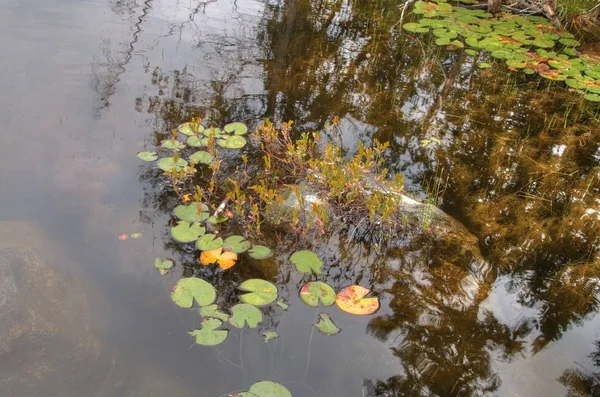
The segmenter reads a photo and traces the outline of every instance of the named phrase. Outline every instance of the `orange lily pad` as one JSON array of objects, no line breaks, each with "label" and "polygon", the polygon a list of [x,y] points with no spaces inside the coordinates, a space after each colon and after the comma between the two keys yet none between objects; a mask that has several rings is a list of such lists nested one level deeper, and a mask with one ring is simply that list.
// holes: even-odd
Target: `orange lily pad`
[{"label": "orange lily pad", "polygon": [[228,251],[223,252],[223,247],[216,248],[218,249],[207,251],[203,251],[200,257],[200,261],[202,265],[208,265],[212,264],[216,262],[224,271],[234,266],[238,258],[237,253]]},{"label": "orange lily pad", "polygon": [[348,313],[358,315],[367,315],[375,313],[380,308],[379,299],[376,297],[365,298],[370,292],[370,290],[364,287],[357,285],[352,285],[347,287],[346,287],[339,291],[336,297],[335,302],[340,309]]}]

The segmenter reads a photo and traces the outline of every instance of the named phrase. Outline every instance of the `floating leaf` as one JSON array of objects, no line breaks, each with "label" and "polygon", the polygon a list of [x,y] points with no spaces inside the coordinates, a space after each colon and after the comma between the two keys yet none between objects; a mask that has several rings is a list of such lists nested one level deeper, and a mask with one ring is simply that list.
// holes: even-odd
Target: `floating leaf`
[{"label": "floating leaf", "polygon": [[339,291],[336,297],[335,302],[341,310],[351,314],[362,315],[374,314],[379,308],[379,301],[377,297],[365,298],[365,296],[369,294],[370,290],[364,287],[357,285],[352,285],[347,287],[346,287]]},{"label": "floating leaf", "polygon": [[223,243],[223,248],[228,251],[231,251],[238,254],[242,253],[246,251],[251,247],[251,243],[242,236],[235,235],[226,238]]},{"label": "floating leaf", "polygon": [[592,102],[600,102],[600,95],[594,94],[586,94],[585,96],[584,94],[584,99],[585,99]]},{"label": "floating leaf", "polygon": [[578,41],[571,38],[568,38],[564,37],[559,40],[560,43],[568,47],[576,47],[580,45],[580,44]]},{"label": "floating leaf", "polygon": [[247,127],[244,123],[238,122],[233,122],[235,123],[230,123],[226,125],[225,124],[224,131],[227,133],[233,133],[236,135],[245,135],[248,129]]},{"label": "floating leaf", "polygon": [[268,247],[260,245],[254,245],[248,252],[249,256],[255,259],[259,260],[267,258],[271,255],[271,251]]},{"label": "floating leaf", "polygon": [[168,271],[170,269],[174,266],[173,260],[157,258],[155,260],[155,266],[159,271],[161,275],[165,275]]},{"label": "floating leaf", "polygon": [[204,130],[203,134],[207,137],[213,137],[218,138],[222,136],[222,132],[220,128],[211,127],[209,128]]},{"label": "floating leaf", "polygon": [[171,228],[171,235],[176,241],[184,243],[192,242],[197,240],[201,236],[205,234],[205,228],[201,226],[198,222],[191,223],[188,221],[179,221],[177,226]]},{"label": "floating leaf", "polygon": [[259,381],[261,382],[254,383],[247,392],[242,392],[239,397],[292,397],[292,396],[288,389],[280,384],[269,381]]},{"label": "floating leaf", "polygon": [[239,289],[248,293],[241,295],[241,300],[246,303],[257,306],[269,304],[277,299],[277,290],[276,286],[266,280],[258,279],[250,279],[240,283]]},{"label": "floating leaf", "polygon": [[194,330],[188,333],[195,338],[196,343],[201,345],[208,346],[212,346],[217,345],[223,342],[227,337],[229,331],[224,329],[217,329],[224,323],[220,320],[215,318],[210,318],[205,320],[202,324],[202,328]]},{"label": "floating leaf", "polygon": [[167,158],[162,158],[157,161],[157,166],[162,170],[166,172],[171,172],[174,170],[178,171],[182,171],[184,167],[188,166],[188,162],[184,159],[178,158],[176,162],[172,157],[165,157]]},{"label": "floating leaf", "polygon": [[313,325],[317,328],[322,332],[327,335],[335,335],[342,331],[335,325],[328,314],[322,313],[320,315],[320,321]]},{"label": "floating leaf", "polygon": [[313,307],[317,307],[320,301],[324,306],[330,306],[334,304],[336,298],[336,294],[332,287],[325,283],[316,281],[314,282],[309,282],[302,287],[300,291],[300,298],[308,305]]},{"label": "floating leaf", "polygon": [[133,239],[140,239],[142,237],[142,233],[136,232],[138,233],[131,233],[130,237]]},{"label": "floating leaf", "polygon": [[217,218],[213,216],[210,216],[207,220],[208,223],[217,224],[222,223],[229,220],[229,218],[225,216],[226,217],[221,217]]},{"label": "floating leaf", "polygon": [[222,147],[224,148],[235,149],[239,149],[245,146],[247,142],[245,138],[241,136],[237,135],[232,135],[234,136],[224,136],[217,140],[217,144]]},{"label": "floating leaf", "polygon": [[265,343],[273,339],[277,339],[279,336],[280,335],[276,332],[272,331],[268,331],[263,333]]},{"label": "floating leaf", "polygon": [[227,251],[223,253],[223,247],[218,248],[213,250],[207,251],[203,251],[200,257],[200,261],[202,265],[209,265],[217,262],[220,267],[224,270],[226,270],[234,266],[236,262],[238,257],[236,253]]},{"label": "floating leaf", "polygon": [[478,67],[481,69],[487,69],[491,67],[492,66],[488,63],[483,62],[478,65]]},{"label": "floating leaf", "polygon": [[419,23],[407,23],[403,25],[403,29],[410,32],[415,33],[425,33],[429,32],[429,28],[424,26]]},{"label": "floating leaf", "polygon": [[231,312],[232,314],[229,321],[232,325],[238,328],[244,328],[244,325],[247,324],[249,328],[256,328],[263,318],[261,311],[253,305],[242,303],[243,304],[238,304],[232,307]]},{"label": "floating leaf", "polygon": [[199,250],[206,251],[211,251],[216,249],[222,246],[223,242],[222,238],[218,237],[213,234],[205,234],[196,241],[196,246]]},{"label": "floating leaf", "polygon": [[172,150],[177,151],[179,151],[185,148],[185,145],[181,142],[175,139],[166,139],[161,142],[161,147]]},{"label": "floating leaf", "polygon": [[179,125],[178,128],[177,128],[179,132],[185,135],[191,136],[196,135],[204,131],[204,127],[199,123],[189,122]]},{"label": "floating leaf", "polygon": [[208,146],[208,138],[205,137],[203,138],[196,136],[190,136],[186,141],[189,146],[194,147],[201,147]]},{"label": "floating leaf", "polygon": [[290,260],[296,267],[298,271],[309,274],[313,272],[318,275],[321,274],[321,268],[323,263],[314,252],[306,250],[301,250],[303,251],[298,251],[291,255]]},{"label": "floating leaf", "polygon": [[276,303],[277,305],[285,311],[289,308],[289,305],[282,300],[278,300]]},{"label": "floating leaf", "polygon": [[213,160],[213,156],[209,153],[205,151],[198,151],[189,156],[189,160],[190,162],[194,161],[194,164],[210,164]]},{"label": "floating leaf", "polygon": [[145,151],[143,152],[139,152],[137,155],[138,158],[144,161],[150,162],[158,159],[158,156],[155,151]]},{"label": "floating leaf", "polygon": [[125,233],[118,236],[118,238],[119,240],[123,241],[129,238],[129,235]]},{"label": "floating leaf", "polygon": [[189,205],[178,205],[174,210],[174,215],[181,220],[192,222],[201,222],[205,220],[209,217],[208,211],[209,209],[207,205],[203,203],[194,202]]},{"label": "floating leaf", "polygon": [[192,307],[194,299],[199,306],[204,306],[212,304],[216,299],[216,292],[213,286],[205,280],[195,277],[181,278],[175,286],[173,292],[171,293],[171,297],[175,304],[183,308],[188,308]]},{"label": "floating leaf", "polygon": [[220,320],[224,322],[228,320],[229,316],[229,315],[220,311],[219,310],[217,305],[215,304],[211,304],[211,305],[200,307],[199,312],[202,317],[209,318],[215,318]]}]

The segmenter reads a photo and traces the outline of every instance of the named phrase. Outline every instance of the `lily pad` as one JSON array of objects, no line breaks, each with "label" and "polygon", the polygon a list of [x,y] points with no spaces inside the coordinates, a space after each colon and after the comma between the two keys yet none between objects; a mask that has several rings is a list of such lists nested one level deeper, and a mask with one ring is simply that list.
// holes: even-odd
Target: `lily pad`
[{"label": "lily pad", "polygon": [[158,156],[156,152],[154,151],[146,151],[142,152],[139,152],[137,155],[138,158],[144,161],[150,162],[158,159]]},{"label": "lily pad", "polygon": [[211,127],[204,130],[203,133],[206,137],[213,137],[218,138],[222,136],[222,132],[220,128],[217,128]]},{"label": "lily pad", "polygon": [[253,305],[249,304],[241,303],[243,304],[238,304],[232,307],[231,312],[232,314],[229,321],[232,325],[238,328],[244,328],[245,324],[247,324],[249,328],[256,328],[263,318],[261,311]]},{"label": "lily pad", "polygon": [[277,339],[279,336],[280,335],[276,332],[272,331],[267,331],[263,333],[265,343],[273,339]]},{"label": "lily pad", "polygon": [[216,293],[215,289],[211,284],[204,280],[196,277],[181,278],[175,286],[171,294],[171,298],[174,302],[174,303],[183,308],[191,308],[195,299],[198,306],[206,306],[212,304],[216,299]]},{"label": "lily pad", "polygon": [[280,384],[274,382],[268,381],[259,381],[261,382],[254,383],[247,392],[242,392],[239,397],[293,397],[289,390]]},{"label": "lily pad", "polygon": [[171,235],[177,242],[187,243],[195,241],[201,236],[205,234],[205,228],[201,226],[198,222],[191,223],[188,221],[179,221],[177,226],[171,228]]},{"label": "lily pad", "polygon": [[211,251],[221,247],[223,244],[223,239],[213,234],[205,234],[197,240],[196,245],[197,248],[203,251]]},{"label": "lily pad", "polygon": [[161,275],[165,275],[168,271],[170,269],[174,266],[173,260],[157,258],[155,260],[155,266],[159,271]]},{"label": "lily pad", "polygon": [[246,125],[244,123],[238,122],[233,122],[235,123],[230,123],[226,125],[225,124],[224,131],[227,133],[232,133],[235,135],[242,135],[246,134],[248,129]]},{"label": "lily pad", "polygon": [[179,132],[185,135],[191,136],[196,135],[204,131],[204,127],[199,123],[189,122],[179,125],[178,128],[177,128]]},{"label": "lily pad", "polygon": [[337,295],[335,302],[340,309],[350,314],[363,315],[367,315],[375,313],[379,308],[379,299],[376,297],[366,298],[365,296],[369,294],[370,290],[364,287],[357,285],[351,285],[340,290]]},{"label": "lily pad", "polygon": [[307,306],[317,307],[320,301],[324,306],[330,306],[334,304],[336,298],[336,294],[332,287],[325,283],[316,281],[314,282],[309,282],[302,287],[300,291],[300,297]]},{"label": "lily pad", "polygon": [[225,222],[229,220],[229,218],[225,216],[226,217],[221,217],[217,218],[213,216],[210,216],[207,220],[207,222],[213,224],[217,224]]},{"label": "lily pad", "polygon": [[223,252],[223,248],[219,247],[214,250],[208,251],[203,251],[200,257],[200,261],[202,265],[208,265],[212,264],[216,262],[224,271],[234,266],[238,258],[237,253],[228,251]]},{"label": "lily pad", "polygon": [[189,205],[178,205],[174,210],[174,215],[181,220],[192,222],[201,222],[205,220],[209,217],[208,211],[209,209],[207,205],[203,203],[196,203],[196,202]]},{"label": "lily pad", "polygon": [[233,149],[238,149],[243,148],[246,144],[247,142],[245,138],[241,136],[237,135],[232,135],[234,136],[224,136],[217,140],[217,144],[222,147],[224,148]]},{"label": "lily pad", "polygon": [[165,148],[170,150],[179,151],[185,148],[185,145],[181,142],[177,140],[171,139],[166,139],[161,142],[161,147]]},{"label": "lily pad", "polygon": [[210,164],[213,160],[213,156],[209,153],[205,151],[198,151],[189,156],[189,161],[192,162],[192,161],[196,164]]},{"label": "lily pad", "polygon": [[220,320],[215,318],[209,318],[204,321],[201,328],[189,332],[190,335],[194,337],[197,344],[207,346],[214,346],[219,344],[223,342],[227,337],[229,331],[225,329],[217,329],[224,323]]},{"label": "lily pad", "polygon": [[167,158],[162,158],[157,161],[157,166],[162,170],[166,172],[171,172],[174,170],[178,172],[184,170],[182,169],[188,165],[188,163],[185,159],[178,158],[176,162],[172,157],[165,157]]},{"label": "lily pad", "polygon": [[296,267],[298,271],[309,274],[312,272],[318,275],[321,274],[321,268],[323,263],[315,253],[311,251],[305,250],[301,250],[303,251],[298,251],[291,255],[290,260]]},{"label": "lily pad", "polygon": [[248,252],[249,256],[254,259],[258,260],[265,259],[271,256],[272,252],[271,251],[268,247],[260,245],[254,245]]},{"label": "lily pad", "polygon": [[199,312],[202,317],[209,318],[215,318],[220,320],[224,322],[228,320],[230,316],[226,313],[219,311],[218,307],[215,303],[210,305],[204,306],[199,309]]},{"label": "lily pad", "polygon": [[600,95],[594,94],[586,94],[585,96],[584,94],[584,99],[585,99],[592,102],[600,102]]},{"label": "lily pad", "polygon": [[421,23],[407,23],[403,25],[403,29],[404,29],[409,32],[416,33],[425,33],[429,32],[429,28],[420,24]]},{"label": "lily pad", "polygon": [[267,305],[273,302],[277,299],[277,287],[268,281],[260,279],[250,279],[240,283],[239,290],[249,292],[240,296],[241,300],[246,303],[257,306]]},{"label": "lily pad", "polygon": [[226,238],[223,243],[223,249],[229,251],[239,254],[247,251],[251,247],[251,243],[242,236],[235,235]]},{"label": "lily pad", "polygon": [[284,301],[280,299],[275,303],[286,312],[289,307],[289,305]]},{"label": "lily pad", "polygon": [[326,335],[335,335],[342,331],[333,322],[328,314],[321,313],[319,322],[313,325]]},{"label": "lily pad", "polygon": [[188,145],[192,147],[203,147],[208,146],[208,138],[204,137],[205,138],[202,138],[198,136],[190,136],[187,140],[187,145]]}]

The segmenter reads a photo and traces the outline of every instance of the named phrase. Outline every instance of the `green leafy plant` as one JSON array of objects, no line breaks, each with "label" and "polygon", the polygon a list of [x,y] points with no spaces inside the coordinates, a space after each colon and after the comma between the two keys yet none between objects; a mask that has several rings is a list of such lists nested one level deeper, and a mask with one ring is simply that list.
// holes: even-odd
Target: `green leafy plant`
[{"label": "green leafy plant", "polygon": [[202,279],[194,277],[180,279],[175,286],[171,294],[171,298],[175,304],[183,308],[192,308],[194,300],[198,306],[206,306],[212,304],[216,299],[216,291],[212,285],[206,281]]},{"label": "green leafy plant", "polygon": [[325,283],[321,282],[309,282],[303,286],[300,290],[300,297],[304,303],[309,306],[316,307],[318,306],[319,302],[326,306],[332,306],[335,302],[336,294],[332,287]]},{"label": "green leafy plant", "polygon": [[278,295],[277,287],[268,281],[260,279],[250,279],[241,283],[238,288],[243,291],[248,292],[240,297],[243,302],[256,306],[261,306],[269,304],[275,301]]},{"label": "green leafy plant", "polygon": [[323,333],[327,335],[335,335],[342,331],[337,327],[328,314],[321,313],[319,322],[313,325]]},{"label": "green leafy plant", "polygon": [[229,331],[225,329],[218,329],[224,323],[220,320],[215,318],[209,318],[204,320],[201,328],[189,332],[190,336],[194,337],[196,343],[200,345],[208,346],[212,346],[217,345],[223,342],[227,338]]},{"label": "green leafy plant", "polygon": [[306,250],[302,250],[296,252],[291,255],[290,260],[296,267],[297,270],[303,273],[309,273],[321,274],[321,271],[323,263],[315,253],[311,251]]}]

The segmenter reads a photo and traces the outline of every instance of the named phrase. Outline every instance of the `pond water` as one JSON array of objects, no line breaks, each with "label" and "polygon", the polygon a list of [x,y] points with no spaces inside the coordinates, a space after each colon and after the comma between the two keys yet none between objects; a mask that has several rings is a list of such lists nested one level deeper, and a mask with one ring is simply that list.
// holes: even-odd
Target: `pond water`
[{"label": "pond water", "polygon": [[[600,120],[598,107],[559,85],[512,73],[500,64],[487,71],[476,68],[473,58],[458,51],[448,51],[399,30],[400,10],[396,1],[212,0],[0,1],[1,84],[0,115],[4,145],[0,146],[0,220],[36,224],[45,241],[43,253],[64,276],[65,290],[81,292],[90,303],[82,306],[60,341],[70,338],[90,357],[86,369],[74,370],[62,349],[47,344],[0,346],[0,394],[42,396],[225,396],[245,390],[257,380],[277,381],[297,396],[534,396],[593,395],[600,382],[600,341],[598,232],[600,220]],[[419,199],[432,200],[465,225],[491,269],[483,274],[457,266],[446,267],[451,256],[438,236],[403,240],[392,253],[342,235],[331,236],[315,248],[325,262],[325,280],[337,289],[348,284],[363,284],[378,294],[383,308],[372,316],[349,316],[333,307],[325,309],[343,331],[334,337],[311,332],[316,310],[302,304],[297,289],[311,278],[294,272],[285,259],[293,248],[276,234],[263,238],[278,253],[265,265],[237,266],[224,275],[210,274],[225,305],[237,302],[235,287],[244,278],[259,277],[275,282],[290,309],[264,308],[265,321],[258,330],[232,331],[227,341],[215,348],[195,346],[187,333],[202,321],[197,311],[177,309],[168,296],[176,280],[197,270],[192,253],[168,237],[173,198],[157,171],[136,159],[136,152],[154,149],[162,134],[197,115],[218,125],[241,120],[254,129],[266,118],[295,121],[297,132],[320,130],[337,115],[341,118],[339,142],[351,153],[361,142],[386,141],[392,144],[385,157],[390,170],[404,174],[406,190]],[[61,364],[36,374],[28,370],[34,345]],[[155,257],[172,257],[178,266],[162,278],[153,266]],[[471,295],[461,281],[474,272],[478,290]],[[260,332],[276,329],[281,338],[265,343]],[[444,193],[437,200],[431,195],[436,175]],[[141,232],[141,239],[118,240],[119,234]],[[423,139],[438,139],[425,147]]]}]

